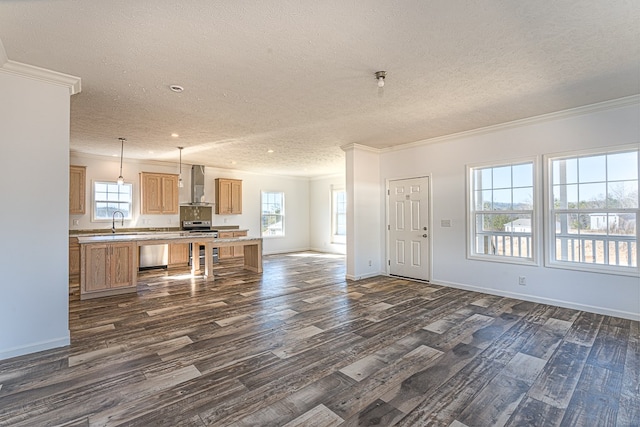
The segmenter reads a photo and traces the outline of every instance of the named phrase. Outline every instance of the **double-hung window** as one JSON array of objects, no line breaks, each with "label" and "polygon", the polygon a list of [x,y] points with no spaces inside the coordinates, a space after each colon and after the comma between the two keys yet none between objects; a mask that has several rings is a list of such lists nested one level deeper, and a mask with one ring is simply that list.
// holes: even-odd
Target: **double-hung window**
[{"label": "double-hung window", "polygon": [[638,274],[638,217],[639,213],[638,184],[639,157],[637,148],[627,148],[595,152],[582,152],[548,157],[547,162],[550,187],[549,200],[550,213],[547,224],[549,240],[548,249],[548,263],[552,266],[608,272]]},{"label": "double-hung window", "polygon": [[132,219],[132,184],[126,183],[120,185],[115,182],[99,181],[94,181],[93,190],[93,220],[112,220],[114,212],[119,211],[123,213],[125,219]]},{"label": "double-hung window", "polygon": [[468,247],[469,257],[487,260],[520,263],[536,263],[536,213],[535,164],[534,160],[524,160],[519,162],[474,166],[468,168],[469,186],[469,240]]},{"label": "double-hung window", "polygon": [[284,223],[285,213],[284,192],[273,192],[263,191],[261,194],[261,236],[284,236],[285,232]]},{"label": "double-hung window", "polygon": [[334,188],[332,191],[332,243],[346,243],[346,191],[343,189],[338,189]]}]

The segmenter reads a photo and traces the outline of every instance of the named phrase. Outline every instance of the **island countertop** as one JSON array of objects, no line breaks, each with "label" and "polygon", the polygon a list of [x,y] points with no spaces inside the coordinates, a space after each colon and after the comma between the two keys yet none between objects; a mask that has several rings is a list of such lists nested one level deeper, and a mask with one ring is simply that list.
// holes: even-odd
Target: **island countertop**
[{"label": "island countertop", "polygon": [[166,232],[150,233],[146,232],[131,234],[127,233],[119,234],[118,233],[86,236],[77,236],[78,244],[103,243],[128,242],[135,242],[140,246],[148,244],[159,244],[167,242],[176,243],[191,243],[209,241],[215,242],[215,244],[227,244],[237,242],[244,242],[258,240],[262,240],[262,238],[248,236],[244,237],[222,238],[218,238],[216,232],[201,232],[197,233],[183,232]]}]

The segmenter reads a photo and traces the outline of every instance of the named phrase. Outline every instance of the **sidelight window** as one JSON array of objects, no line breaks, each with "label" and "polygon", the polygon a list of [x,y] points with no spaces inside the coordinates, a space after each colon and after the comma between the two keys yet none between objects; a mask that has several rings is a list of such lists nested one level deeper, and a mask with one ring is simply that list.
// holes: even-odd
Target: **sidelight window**
[{"label": "sidelight window", "polygon": [[132,218],[132,184],[125,183],[119,186],[116,182],[94,181],[93,190],[93,220],[111,220],[115,211],[120,211],[124,214],[124,218],[128,220]]},{"label": "sidelight window", "polygon": [[468,168],[469,188],[469,257],[495,261],[523,263],[534,263],[536,247],[536,206],[535,163],[532,159],[519,162],[485,165]]},{"label": "sidelight window", "polygon": [[638,220],[639,214],[638,183],[639,157],[637,148],[632,149],[628,147],[604,152],[576,152],[547,158],[550,214],[547,223],[549,239],[548,250],[548,262],[550,266],[612,272],[638,274]]}]

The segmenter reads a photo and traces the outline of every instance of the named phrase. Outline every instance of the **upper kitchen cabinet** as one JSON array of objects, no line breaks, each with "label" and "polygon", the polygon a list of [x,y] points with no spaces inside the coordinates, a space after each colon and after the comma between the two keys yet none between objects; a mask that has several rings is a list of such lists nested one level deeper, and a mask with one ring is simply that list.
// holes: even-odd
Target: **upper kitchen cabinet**
[{"label": "upper kitchen cabinet", "polygon": [[218,178],[215,181],[215,188],[216,192],[215,197],[215,214],[242,214],[242,180]]},{"label": "upper kitchen cabinet", "polygon": [[86,167],[82,166],[78,166],[70,165],[69,181],[69,214],[85,214],[85,199]]},{"label": "upper kitchen cabinet", "polygon": [[141,214],[179,214],[178,174],[174,174],[140,172],[141,192]]}]

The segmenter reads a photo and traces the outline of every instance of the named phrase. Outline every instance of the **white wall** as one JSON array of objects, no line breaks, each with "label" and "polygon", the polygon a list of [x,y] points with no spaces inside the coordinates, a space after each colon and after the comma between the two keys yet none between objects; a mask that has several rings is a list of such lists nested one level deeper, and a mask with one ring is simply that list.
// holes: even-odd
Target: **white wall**
[{"label": "white wall", "polygon": [[[385,179],[432,174],[433,237],[433,282],[491,293],[636,319],[640,318],[640,277],[601,274],[544,267],[542,260],[540,266],[526,266],[466,259],[466,211],[465,176],[467,164],[507,160],[566,151],[638,143],[640,139],[640,106],[635,104],[556,118],[549,120],[532,121],[518,126],[501,128],[486,132],[450,138],[442,142],[387,152],[381,155],[381,187]],[[449,228],[439,227],[441,219],[449,219],[453,225]],[[526,276],[527,287],[518,286],[518,276]],[[386,239],[386,231],[381,223],[382,238]]]},{"label": "white wall", "polygon": [[0,136],[2,151],[0,166],[5,179],[0,180],[0,196],[3,200],[0,218],[0,359],[66,345],[70,342],[68,323],[68,243],[68,173],[70,93],[67,87],[0,71]]},{"label": "white wall", "polygon": [[382,216],[384,200],[380,185],[381,180],[380,171],[380,157],[376,150],[354,144],[344,148],[346,160],[347,222],[347,250],[346,275],[348,279],[355,280],[380,274],[383,270],[384,253],[380,231],[382,226],[383,216]]},{"label": "white wall", "polygon": [[332,189],[345,189],[345,179],[343,175],[338,176],[324,177],[311,179],[310,184],[310,244],[311,249],[315,251],[322,252],[342,254],[346,254],[346,243],[338,244],[332,242]]},{"label": "white wall", "polygon": [[[251,236],[260,236],[260,203],[261,191],[285,191],[285,237],[265,237],[263,244],[264,254],[288,252],[309,249],[309,180],[304,178],[251,174],[238,171],[205,167],[205,201],[215,202],[214,178],[228,178],[241,179],[243,183],[243,213],[239,215],[213,215],[213,224],[227,226],[236,225],[244,229],[248,229]],[[124,228],[166,228],[179,227],[179,215],[140,215],[140,189],[139,172],[178,173],[178,165],[173,163],[133,161],[125,158],[123,165],[124,181],[133,185],[133,194],[132,219],[124,223]],[[111,221],[91,222],[92,181],[105,180],[114,181],[119,173],[119,158],[98,157],[72,153],[70,159],[71,164],[86,166],[87,180],[86,197],[88,209],[85,215],[69,215],[69,230],[106,229],[111,228]],[[179,202],[184,205],[190,201],[190,175],[191,165],[183,163],[182,175],[184,186],[179,192]],[[113,145],[117,150],[117,139]],[[76,226],[74,220],[79,221]]]}]

